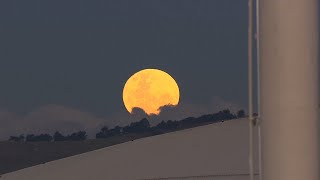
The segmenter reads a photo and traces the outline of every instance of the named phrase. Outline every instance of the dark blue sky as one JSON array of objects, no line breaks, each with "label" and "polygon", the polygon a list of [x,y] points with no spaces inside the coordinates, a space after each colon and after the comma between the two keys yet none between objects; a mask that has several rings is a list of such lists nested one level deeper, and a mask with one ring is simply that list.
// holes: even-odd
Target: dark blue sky
[{"label": "dark blue sky", "polygon": [[247,2],[243,0],[133,0],[92,0],[88,1],[80,0],[49,1],[45,0],[31,1],[19,1],[9,0],[0,2],[0,80],[1,84],[0,93],[0,108],[20,115],[28,114],[38,108],[52,104],[73,108],[84,112],[88,112],[100,117],[108,117],[123,110],[122,91],[125,82],[133,73],[145,68],[156,68],[166,71],[176,79],[180,87],[181,93],[181,103],[210,108],[213,102],[217,107],[221,102],[227,102],[238,107],[246,107],[247,94]]}]

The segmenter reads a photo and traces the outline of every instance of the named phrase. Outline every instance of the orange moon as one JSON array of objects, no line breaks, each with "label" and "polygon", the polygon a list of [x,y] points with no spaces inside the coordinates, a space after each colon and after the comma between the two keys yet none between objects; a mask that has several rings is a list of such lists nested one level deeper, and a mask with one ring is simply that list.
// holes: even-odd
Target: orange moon
[{"label": "orange moon", "polygon": [[179,102],[180,94],[179,88],[175,80],[167,73],[163,71],[156,69],[144,69],[132,75],[127,81],[124,87],[123,92],[123,101],[125,106],[129,113],[132,113],[133,108],[140,108],[144,110],[148,115],[159,115],[160,111],[160,107],[167,105],[177,106]]}]

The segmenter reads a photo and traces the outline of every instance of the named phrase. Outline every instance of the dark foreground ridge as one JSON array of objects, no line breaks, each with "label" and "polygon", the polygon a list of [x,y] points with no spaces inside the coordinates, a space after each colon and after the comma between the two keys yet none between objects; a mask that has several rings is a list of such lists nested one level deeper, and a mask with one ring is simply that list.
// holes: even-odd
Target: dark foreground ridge
[{"label": "dark foreground ridge", "polygon": [[[137,122],[131,123],[130,125],[123,127],[115,127],[111,130],[104,126],[96,135],[96,139],[83,140],[74,140],[66,138],[60,138],[57,142],[54,135],[49,143],[44,137],[44,141],[34,141],[14,141],[16,140],[0,142],[0,174],[2,174],[14,171],[36,165],[63,158],[83,153],[102,148],[126,142],[145,137],[167,133],[214,123],[220,123],[225,121],[244,117],[245,115],[243,111],[239,111],[237,115],[232,114],[228,109],[217,113],[205,115],[196,118],[192,117],[186,118],[179,121],[163,121],[155,126],[151,127],[147,119],[143,119]],[[43,137],[43,135],[38,135],[38,137]]]}]

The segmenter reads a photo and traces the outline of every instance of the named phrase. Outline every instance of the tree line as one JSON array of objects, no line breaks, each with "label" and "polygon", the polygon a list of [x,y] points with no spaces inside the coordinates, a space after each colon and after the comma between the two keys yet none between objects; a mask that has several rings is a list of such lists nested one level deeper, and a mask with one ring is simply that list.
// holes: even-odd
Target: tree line
[{"label": "tree line", "polygon": [[[246,115],[244,110],[239,110],[236,115],[232,113],[227,109],[213,114],[209,114],[198,117],[190,117],[183,119],[179,121],[174,120],[162,121],[155,126],[151,127],[148,119],[144,118],[138,122],[134,122],[128,125],[123,127],[117,126],[110,128],[106,126],[102,127],[98,133],[97,131],[95,138],[98,139],[104,139],[117,136],[138,135],[156,135],[179,130],[203,125],[211,123],[222,122],[229,120],[240,118],[244,118]],[[40,135],[29,134],[26,136],[22,135],[18,136],[10,136],[9,141],[21,142],[25,141],[28,142],[32,142],[45,141],[49,142],[56,141],[82,141],[87,139],[87,133],[84,131],[79,131],[65,136],[57,131],[52,136],[49,134],[38,134]]]},{"label": "tree line", "polygon": [[9,137],[9,141],[22,142],[38,142],[43,141],[43,142],[62,141],[82,141],[87,139],[87,135],[85,131],[81,131],[75,132],[71,134],[65,136],[58,131],[56,131],[53,135],[47,134],[41,134],[37,135],[31,134],[27,134],[26,136],[22,135],[18,136],[11,136]]}]

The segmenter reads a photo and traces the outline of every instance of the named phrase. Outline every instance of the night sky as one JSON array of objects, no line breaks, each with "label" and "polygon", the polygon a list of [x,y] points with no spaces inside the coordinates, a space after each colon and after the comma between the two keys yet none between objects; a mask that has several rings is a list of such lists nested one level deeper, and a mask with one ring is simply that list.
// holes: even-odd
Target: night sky
[{"label": "night sky", "polygon": [[172,111],[159,116],[164,120],[181,118],[215,112],[223,108],[229,108],[235,111],[241,108],[246,109],[247,97],[247,2],[243,0],[133,0],[73,0],[49,1],[45,0],[31,1],[8,1],[0,1],[0,123],[0,139],[5,139],[10,135],[17,135],[21,133],[38,133],[60,131],[67,133],[76,130],[86,129],[91,134],[103,125],[113,126],[127,124],[140,118],[129,115],[125,109],[122,100],[122,89],[127,79],[134,73],[145,68],[156,68],[167,72],[175,78],[180,88],[181,94],[180,105]]}]

